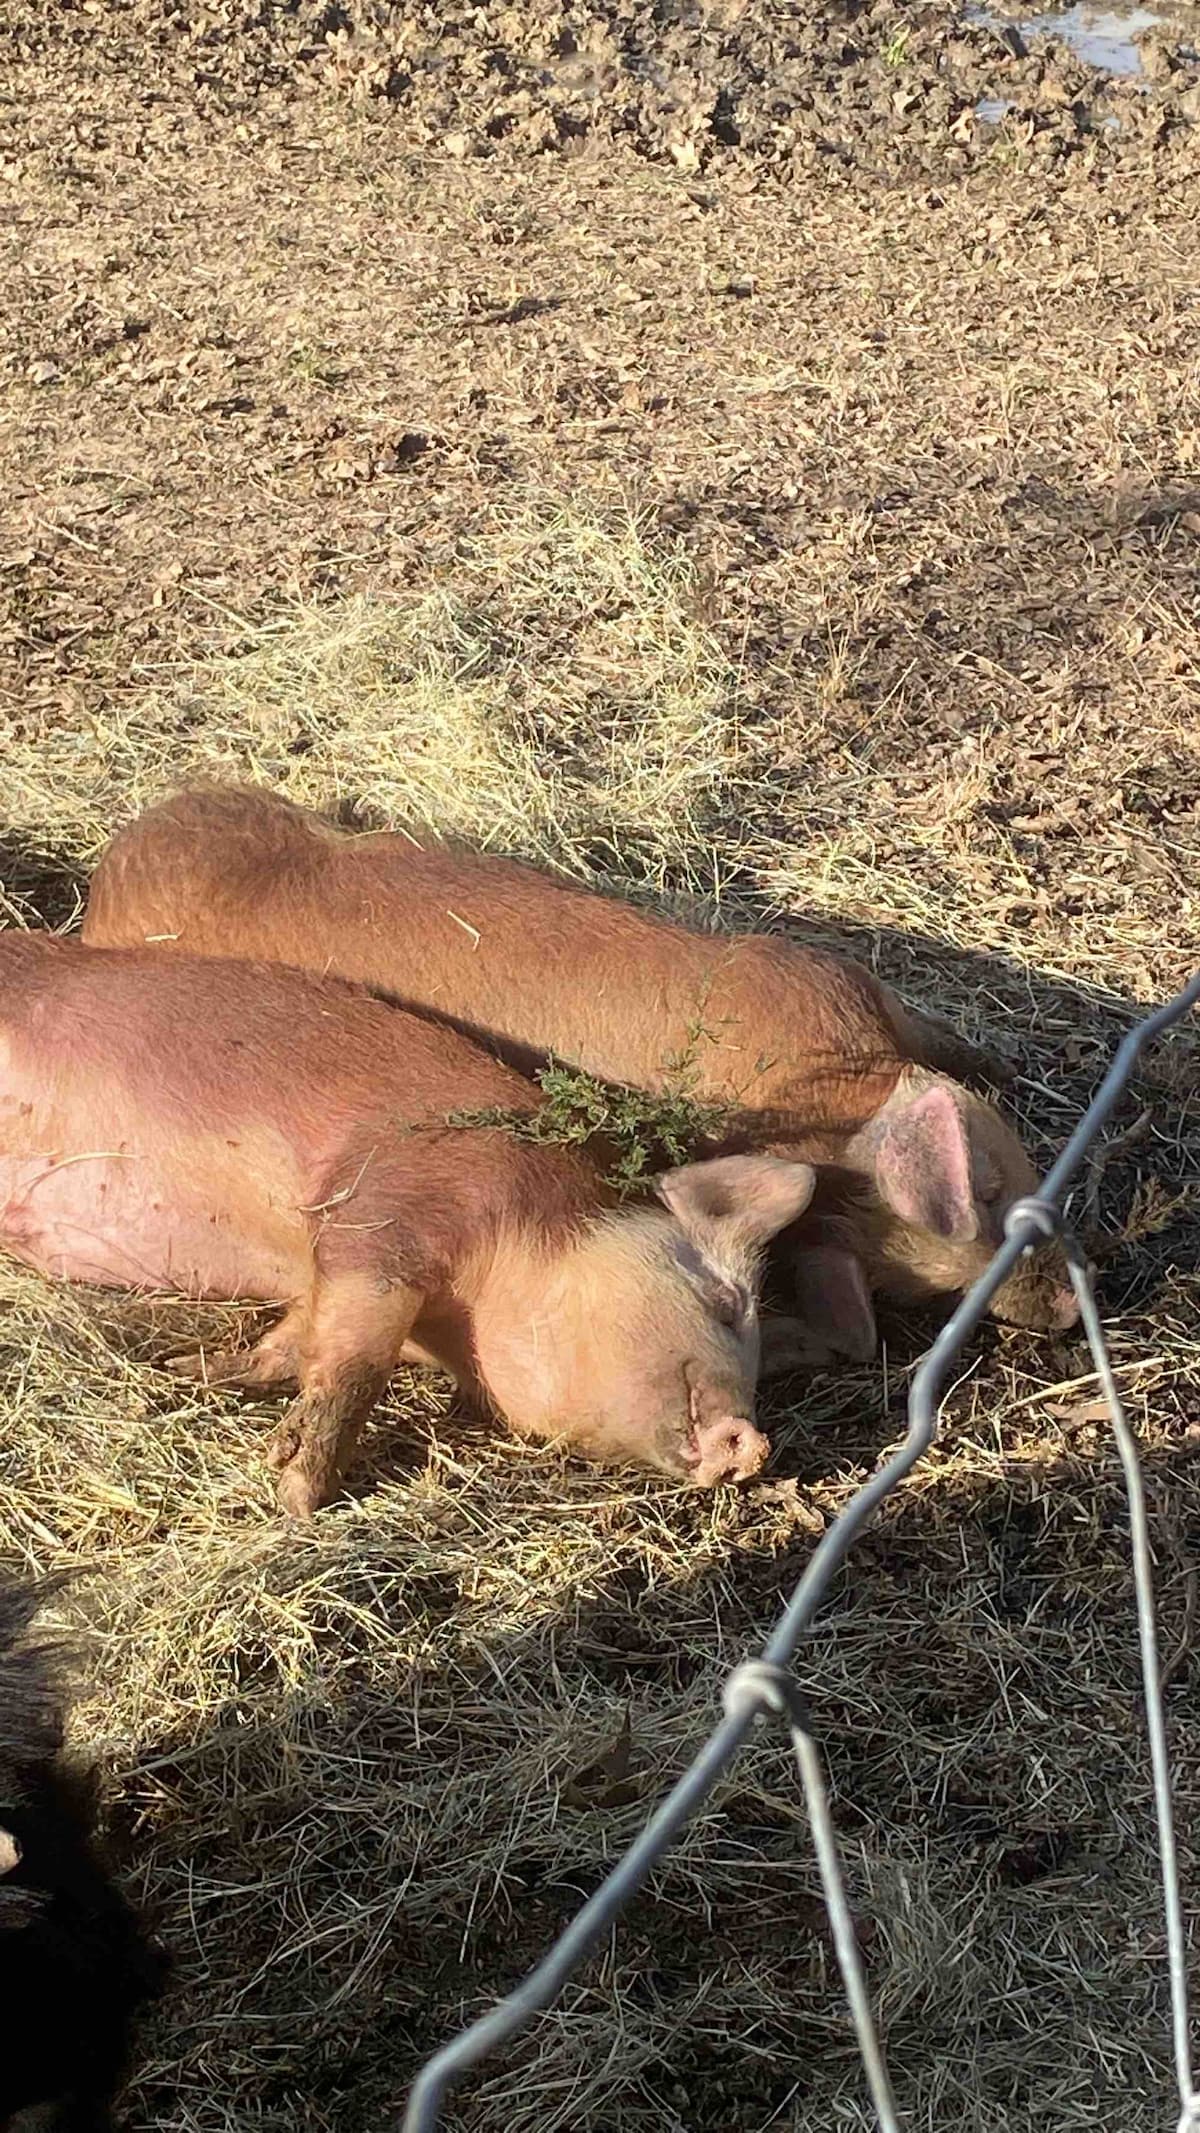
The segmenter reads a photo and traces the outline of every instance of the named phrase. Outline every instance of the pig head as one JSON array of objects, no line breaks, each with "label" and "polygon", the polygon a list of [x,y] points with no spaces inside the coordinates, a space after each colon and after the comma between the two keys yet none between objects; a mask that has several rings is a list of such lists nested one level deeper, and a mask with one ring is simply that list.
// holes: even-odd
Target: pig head
[{"label": "pig head", "polygon": [[567,1248],[533,1263],[504,1251],[474,1288],[474,1354],[480,1385],[520,1435],[563,1441],[594,1459],[649,1467],[702,1488],[748,1478],[762,1469],[770,1446],[753,1421],[760,1346],[756,1291],[766,1246],[808,1206],[815,1176],[807,1165],[760,1156],[731,1156],[677,1168],[657,1181],[664,1208],[621,1212],[600,1220]]},{"label": "pig head", "polygon": [[[1004,1237],[1004,1219],[1015,1201],[1037,1191],[1037,1174],[1015,1135],[991,1104],[950,1079],[910,1065],[876,1115],[848,1139],[838,1160],[859,1188],[854,1237],[869,1288],[899,1302],[923,1302],[941,1294],[964,1292],[982,1275]],[[1078,1309],[1061,1249],[1053,1245],[1017,1267],[995,1297],[991,1312],[1004,1323],[1035,1329],[1066,1329],[1077,1321]],[[853,1325],[853,1305],[843,1294],[848,1278],[842,1271],[842,1290],[830,1276],[830,1284]],[[858,1318],[870,1309],[864,1296]]]}]

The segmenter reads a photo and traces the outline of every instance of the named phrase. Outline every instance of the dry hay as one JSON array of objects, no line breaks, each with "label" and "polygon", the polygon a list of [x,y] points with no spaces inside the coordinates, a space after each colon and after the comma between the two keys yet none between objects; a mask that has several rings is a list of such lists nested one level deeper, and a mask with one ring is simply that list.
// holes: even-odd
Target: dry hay
[{"label": "dry hay", "polygon": [[[118,821],[192,771],[254,775],[368,821],[415,815],[697,914],[848,938],[907,989],[1010,1046],[1023,1124],[1043,1158],[1081,1111],[1117,1035],[1196,958],[1197,745],[1194,139],[1178,118],[1190,71],[1115,138],[1095,133],[1069,63],[996,62],[1025,103],[1000,135],[951,141],[925,96],[892,128],[876,112],[879,66],[909,86],[888,8],[863,16],[876,48],[836,186],[701,144],[703,184],[669,160],[418,158],[408,112],[352,103],[322,64],[300,118],[238,61],[301,17],[212,7],[26,11],[10,107],[19,219],[0,294],[10,343],[0,464],[15,523],[5,542],[3,907],[10,922],[72,923],[86,870]],[[78,1572],[65,1610],[91,1637],[77,1741],[104,1761],[112,1834],[178,1961],[128,2099],[129,2124],[189,2133],[372,2128],[395,2115],[418,2058],[534,1960],[705,1733],[726,1667],[758,1646],[826,1521],[901,1429],[908,1368],[929,1328],[892,1323],[883,1362],[772,1395],[773,1478],[706,1501],[529,1453],[470,1427],[431,1382],[397,1379],[350,1499],[300,1535],[277,1525],[258,1453],[276,1403],[179,1390],[156,1366],[199,1314],[56,1288],[4,1271],[0,1545],[7,1563]],[[1149,2133],[1171,2122],[1162,1945],[1122,1492],[1082,1341],[988,1331],[965,1357],[941,1444],[855,1558],[803,1659],[901,2100],[914,2128]],[[449,2122],[477,2133],[579,2128],[803,2133],[868,2124],[797,1792],[778,1742],[750,1750],[564,2004],[460,2093]],[[1149,1452],[1187,1895],[1196,1894],[1193,1611],[1197,1442],[1195,1037],[1151,1062],[1116,1123],[1153,1115],[1085,1192],[1121,1380]],[[928,87],[944,32],[923,15],[910,78]],[[836,89],[838,20],[812,15]],[[888,184],[853,178],[877,141]]]},{"label": "dry hay", "polygon": [[[518,1974],[613,1859],[712,1721],[722,1672],[760,1641],[817,1532],[900,1428],[911,1327],[880,1373],[847,1371],[773,1401],[783,1480],[702,1501],[540,1457],[467,1426],[432,1382],[399,1379],[373,1429],[355,1498],[300,1534],[277,1525],[258,1451],[274,1405],[180,1390],[155,1366],[196,1312],[58,1290],[6,1270],[3,1550],[29,1566],[79,1566],[70,1614],[92,1628],[95,1694],[79,1732],[104,1757],[132,1884],[151,1903],[180,1967],[134,2089],[133,2121],[192,2128],[369,2124],[396,2107],[418,2055]],[[1124,1516],[1116,1470],[1079,1343],[995,1333],[969,1361],[946,1440],[860,1552],[801,1667],[829,1757],[851,1878],[899,2085],[916,2123],[1008,2126],[1158,2123],[1164,2041],[1161,1951]],[[95,734],[93,753],[11,750],[9,800],[30,841],[86,864],[117,816],[193,768],[259,776],[372,819],[427,819],[594,874],[623,863],[628,887],[714,889],[722,818],[769,836],[760,773],[779,737],[742,731],[740,672],[703,621],[693,573],[631,516],[553,509],[544,501],[465,550],[455,584],[402,608],[363,600],[287,612]],[[780,1745],[763,1741],[744,1757],[599,1961],[503,2068],[486,2070],[450,2122],[524,2129],[866,2123],[797,1788]],[[1167,1274],[1148,1314],[1122,1314],[1116,1351],[1157,1482],[1168,1645],[1187,1611],[1195,1304],[1189,1278]],[[1195,1757],[1184,1661],[1170,1700],[1185,1803]],[[1179,1221],[1144,1184],[1130,1232]],[[938,1004],[978,1005],[950,959]],[[839,907],[819,858],[807,900]],[[523,658],[535,616],[557,657]],[[783,841],[767,847],[766,879],[796,865]],[[744,888],[719,899],[727,915],[753,916]]]}]

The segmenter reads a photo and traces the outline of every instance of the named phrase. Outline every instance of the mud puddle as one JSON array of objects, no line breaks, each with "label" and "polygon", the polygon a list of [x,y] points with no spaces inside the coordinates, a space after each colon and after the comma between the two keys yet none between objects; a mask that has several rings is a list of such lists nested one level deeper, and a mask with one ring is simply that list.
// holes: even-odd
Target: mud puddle
[{"label": "mud puddle", "polygon": [[[1056,37],[1080,60],[1107,75],[1149,86],[1137,40],[1145,32],[1163,24],[1163,15],[1142,6],[1100,8],[1078,0],[1072,7],[1012,18],[982,5],[970,4],[965,11],[968,22],[1011,34],[1015,30],[1024,43],[1036,37]],[[1010,100],[998,95],[982,97],[975,106],[977,116],[988,124],[999,124],[1011,107]],[[1112,117],[1103,122],[1114,129],[1120,122]]]},{"label": "mud puddle", "polygon": [[1039,36],[1054,36],[1062,40],[1079,59],[1103,72],[1132,79],[1144,74],[1137,39],[1144,31],[1161,25],[1163,16],[1144,7],[1100,8],[1079,1],[1065,10],[1053,10],[1013,20],[980,5],[969,5],[966,11],[968,21],[1003,31],[1015,27],[1023,39]]}]

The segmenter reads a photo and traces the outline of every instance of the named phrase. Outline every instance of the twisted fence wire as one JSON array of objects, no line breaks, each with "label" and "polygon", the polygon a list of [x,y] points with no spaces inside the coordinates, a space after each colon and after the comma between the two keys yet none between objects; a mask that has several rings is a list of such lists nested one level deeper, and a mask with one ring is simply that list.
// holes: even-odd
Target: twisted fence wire
[{"label": "twisted fence wire", "polygon": [[901,1445],[853,1497],[823,1536],[761,1656],[737,1666],[723,1687],[724,1717],[626,1853],[527,1977],[495,2007],[459,2032],[423,2065],[410,2093],[401,2133],[434,2133],[448,2087],[554,2002],[576,1968],[637,1893],[652,1869],[728,1767],[760,1717],[774,1716],[786,1722],[802,1781],[822,1886],[849,2008],[880,2133],[903,2133],[870,1998],[846,1890],[820,1753],[806,1703],[788,1665],[855,1542],[885,1498],[903,1481],[934,1441],[944,1386],[959,1352],[1021,1257],[1050,1241],[1061,1242],[1100,1386],[1108,1405],[1129,1502],[1133,1573],[1162,1880],[1175,2068],[1180,2104],[1176,2133],[1200,2133],[1200,2093],[1195,2082],[1182,1896],[1179,1880],[1146,1499],[1136,1444],[1116,1384],[1084,1251],[1066,1222],[1068,1188],[1122,1095],[1145,1045],[1200,1004],[1200,971],[1185,989],[1126,1033],[1096,1094],[1037,1193],[1014,1204],[1006,1219],[1005,1238],[986,1271],[960,1304],[914,1373],[908,1404],[908,1429]]}]

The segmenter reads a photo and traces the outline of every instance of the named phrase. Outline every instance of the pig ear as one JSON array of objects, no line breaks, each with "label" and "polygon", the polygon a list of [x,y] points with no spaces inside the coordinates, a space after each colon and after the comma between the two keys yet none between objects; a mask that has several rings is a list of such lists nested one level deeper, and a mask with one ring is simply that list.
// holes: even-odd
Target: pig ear
[{"label": "pig ear", "polygon": [[793,1262],[795,1303],[792,1311],[818,1343],[854,1361],[868,1362],[874,1357],[877,1341],[876,1322],[867,1283],[858,1259],[850,1252],[832,1246],[800,1247]]},{"label": "pig ear", "polygon": [[22,1858],[22,1848],[20,1842],[10,1830],[0,1824],[0,1876],[6,1875],[14,1870]]},{"label": "pig ear", "polygon": [[882,1199],[903,1222],[950,1241],[965,1242],[976,1238],[980,1227],[973,1188],[971,1151],[965,1122],[952,1085],[935,1083],[884,1116],[875,1152],[875,1177]]},{"label": "pig ear", "polygon": [[692,1239],[709,1245],[720,1244],[722,1234],[744,1247],[761,1248],[807,1209],[815,1188],[815,1173],[810,1165],[766,1156],[731,1156],[685,1166],[665,1174],[657,1182],[657,1191]]}]

